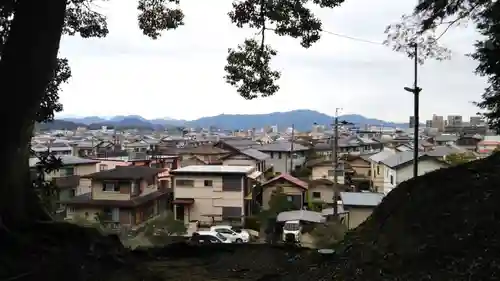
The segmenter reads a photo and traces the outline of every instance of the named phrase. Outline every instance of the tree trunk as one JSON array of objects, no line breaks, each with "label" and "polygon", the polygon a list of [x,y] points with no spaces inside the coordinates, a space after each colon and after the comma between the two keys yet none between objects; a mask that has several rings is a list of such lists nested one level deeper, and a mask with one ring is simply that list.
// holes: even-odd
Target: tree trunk
[{"label": "tree trunk", "polygon": [[31,129],[45,89],[55,73],[57,56],[64,20],[66,5],[66,0],[18,0],[15,7],[14,17],[8,39],[4,46],[0,62],[1,90],[3,94],[4,102],[0,114],[0,118],[9,124],[5,133],[8,137],[1,148],[5,158],[0,163],[0,218],[5,225],[16,225],[34,220],[33,213],[29,211],[36,207],[30,181],[28,163],[28,146],[31,136]]}]

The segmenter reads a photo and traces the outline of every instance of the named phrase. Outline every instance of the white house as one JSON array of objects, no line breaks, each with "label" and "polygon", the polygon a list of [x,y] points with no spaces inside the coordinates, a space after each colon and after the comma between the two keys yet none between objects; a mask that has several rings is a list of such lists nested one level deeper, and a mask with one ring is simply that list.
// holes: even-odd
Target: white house
[{"label": "white house", "polygon": [[[384,165],[384,172],[383,191],[386,195],[399,184],[409,179],[413,178],[413,151],[405,151],[403,152],[399,152],[391,156],[380,161],[381,164]],[[420,151],[418,161],[418,174],[419,176],[441,168],[448,167],[448,164],[439,160],[435,157],[433,157]]]}]

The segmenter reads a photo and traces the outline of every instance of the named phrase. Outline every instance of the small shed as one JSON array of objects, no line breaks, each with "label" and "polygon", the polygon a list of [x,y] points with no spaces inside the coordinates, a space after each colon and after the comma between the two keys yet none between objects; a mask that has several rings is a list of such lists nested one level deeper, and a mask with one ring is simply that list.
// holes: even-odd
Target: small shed
[{"label": "small shed", "polygon": [[348,228],[351,229],[355,228],[367,219],[371,215],[373,211],[380,203],[384,197],[384,193],[364,192],[340,192],[340,195],[342,202],[343,209],[348,212]]}]

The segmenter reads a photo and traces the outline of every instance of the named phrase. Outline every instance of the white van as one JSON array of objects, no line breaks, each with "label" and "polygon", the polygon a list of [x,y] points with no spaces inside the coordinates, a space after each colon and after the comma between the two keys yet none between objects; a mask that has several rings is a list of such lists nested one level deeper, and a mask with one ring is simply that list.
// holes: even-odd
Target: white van
[{"label": "white van", "polygon": [[300,243],[301,239],[302,230],[302,226],[299,220],[290,220],[292,221],[287,221],[284,223],[283,230],[283,236],[282,238],[283,242],[287,242],[287,235],[291,234],[294,235],[295,241],[296,242]]}]

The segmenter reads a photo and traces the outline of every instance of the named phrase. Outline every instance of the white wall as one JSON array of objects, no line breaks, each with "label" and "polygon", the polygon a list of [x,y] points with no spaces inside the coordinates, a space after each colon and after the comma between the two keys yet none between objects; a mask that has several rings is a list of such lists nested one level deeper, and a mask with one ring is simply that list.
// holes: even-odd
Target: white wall
[{"label": "white wall", "polygon": [[[384,170],[384,193],[388,193],[399,184],[409,179],[413,178],[413,167],[412,162],[410,165],[406,165],[396,170],[391,169],[386,166]],[[420,176],[438,169],[446,167],[445,163],[440,163],[437,161],[429,159],[419,161],[418,166],[418,175]],[[390,183],[390,178],[391,174],[393,177],[393,184]]]}]

